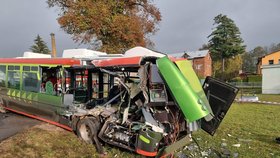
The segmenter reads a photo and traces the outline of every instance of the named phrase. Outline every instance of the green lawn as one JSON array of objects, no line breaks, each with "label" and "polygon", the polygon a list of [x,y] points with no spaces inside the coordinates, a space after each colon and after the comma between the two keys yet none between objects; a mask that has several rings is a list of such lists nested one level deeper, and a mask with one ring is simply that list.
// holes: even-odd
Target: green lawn
[{"label": "green lawn", "polygon": [[[274,155],[280,155],[280,145],[274,142],[275,137],[280,136],[280,106],[260,104],[242,104],[234,103],[225,118],[217,132],[213,137],[202,131],[197,132],[193,136],[197,141],[203,151],[212,148],[220,152],[221,152],[221,144],[226,143],[231,154],[238,153],[240,157],[278,157]],[[78,139],[73,133],[65,131],[57,127],[51,127],[55,129],[52,129],[48,127],[42,128],[35,127],[19,134],[1,143],[0,144],[0,149],[1,157],[44,157],[48,158],[57,157],[99,157],[96,153],[95,147],[84,143]],[[119,157],[123,158],[130,157],[136,157],[135,154],[130,153],[111,147],[106,147],[106,151],[108,152],[108,157]],[[241,144],[241,147],[233,147],[232,144]]]},{"label": "green lawn", "polygon": [[[280,145],[275,143],[274,139],[280,136],[280,106],[259,104],[251,104],[245,103],[239,104],[235,103],[231,108],[225,118],[217,132],[213,137],[201,131],[194,134],[194,138],[200,138],[198,143],[204,151],[208,148],[213,148],[221,153],[221,144],[226,143],[229,150],[233,154],[234,152],[238,153],[240,157],[272,157],[276,155],[280,155]],[[231,146],[234,144],[242,144],[238,147]]]},{"label": "green lawn", "polygon": [[266,101],[279,102],[280,104],[280,94],[276,95],[278,94],[272,94],[274,95],[270,94],[257,94],[257,96],[258,96],[260,101]]},{"label": "green lawn", "polygon": [[[74,133],[66,131],[58,127],[51,125],[44,124],[37,126],[18,134],[11,138],[0,143],[0,157],[3,158],[60,158],[64,157],[75,158],[99,158],[100,156],[93,145],[87,144],[77,138],[77,137]],[[107,157],[109,158],[114,157],[118,158],[120,157],[124,158],[135,157],[135,154],[130,153],[122,151],[116,148],[112,148],[107,145],[105,149],[108,154]]]}]

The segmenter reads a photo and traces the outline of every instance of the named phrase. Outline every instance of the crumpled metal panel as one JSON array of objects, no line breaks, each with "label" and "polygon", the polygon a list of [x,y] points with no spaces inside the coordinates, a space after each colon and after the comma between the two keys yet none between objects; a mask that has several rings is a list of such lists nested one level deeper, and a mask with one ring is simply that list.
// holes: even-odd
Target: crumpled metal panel
[{"label": "crumpled metal panel", "polygon": [[158,59],[156,62],[162,76],[168,87],[171,92],[174,99],[177,103],[182,111],[187,121],[192,122],[204,117],[209,114],[209,110],[208,112],[206,105],[203,102],[201,98],[199,96],[192,88],[190,84],[185,78],[184,76],[171,60],[170,62],[169,57],[165,57]]},{"label": "crumpled metal panel", "polygon": [[214,114],[213,113],[207,98],[205,94],[201,84],[194,70],[193,70],[191,62],[187,60],[180,60],[175,62],[178,67],[186,79],[189,83],[192,88],[197,94],[201,99],[206,106],[210,114],[206,115],[205,118],[208,121],[210,121],[213,117]]}]

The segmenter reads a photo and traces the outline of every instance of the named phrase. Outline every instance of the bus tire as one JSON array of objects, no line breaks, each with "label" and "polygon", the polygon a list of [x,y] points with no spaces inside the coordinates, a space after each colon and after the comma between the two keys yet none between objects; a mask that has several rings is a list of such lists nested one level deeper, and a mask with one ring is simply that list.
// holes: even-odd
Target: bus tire
[{"label": "bus tire", "polygon": [[79,138],[80,138],[87,143],[91,144],[95,144],[96,148],[98,152],[98,153],[103,154],[104,152],[102,145],[99,140],[98,137],[98,132],[100,128],[100,123],[98,119],[94,117],[86,117],[80,120],[79,121],[77,125],[77,134]]}]

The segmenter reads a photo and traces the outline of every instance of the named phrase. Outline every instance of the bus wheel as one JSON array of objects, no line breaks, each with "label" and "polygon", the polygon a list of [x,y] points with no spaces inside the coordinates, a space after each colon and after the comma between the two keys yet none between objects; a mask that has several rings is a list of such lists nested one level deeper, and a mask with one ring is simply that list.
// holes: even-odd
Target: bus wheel
[{"label": "bus wheel", "polygon": [[95,144],[98,152],[101,154],[105,153],[104,152],[103,148],[99,140],[98,139],[98,132],[100,128],[100,123],[98,119],[94,117],[85,117],[78,122],[77,127],[77,133],[78,137],[79,137],[86,142],[90,144]]}]

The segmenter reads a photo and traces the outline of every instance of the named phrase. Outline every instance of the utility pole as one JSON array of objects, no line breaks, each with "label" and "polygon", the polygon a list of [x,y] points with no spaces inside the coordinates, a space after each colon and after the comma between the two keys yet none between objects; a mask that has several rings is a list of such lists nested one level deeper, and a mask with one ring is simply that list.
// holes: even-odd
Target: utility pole
[{"label": "utility pole", "polygon": [[55,38],[55,34],[53,33],[50,34],[51,38],[52,51],[52,55],[55,59],[57,56],[56,47]]}]

